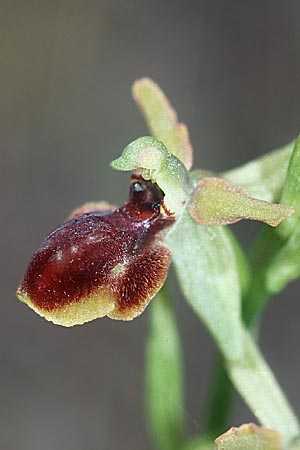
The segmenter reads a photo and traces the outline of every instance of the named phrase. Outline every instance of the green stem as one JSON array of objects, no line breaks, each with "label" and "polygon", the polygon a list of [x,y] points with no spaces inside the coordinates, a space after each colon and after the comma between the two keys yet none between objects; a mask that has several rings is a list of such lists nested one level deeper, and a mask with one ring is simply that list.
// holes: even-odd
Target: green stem
[{"label": "green stem", "polygon": [[[284,445],[290,445],[300,434],[300,430],[298,421],[279,386],[272,372],[263,358],[249,332],[244,329],[243,341],[244,355],[238,360],[226,360],[226,367],[229,375],[235,387],[247,404],[251,410],[263,426],[273,429],[281,433],[283,439]],[[228,386],[228,382],[223,373],[223,378],[219,381],[223,384],[218,386],[219,392],[224,392]],[[213,407],[218,411],[218,405],[215,398]],[[226,400],[225,409],[231,399],[229,395]],[[220,411],[224,411],[224,406],[223,404]]]},{"label": "green stem", "polygon": [[[284,242],[274,230],[266,226],[255,243],[251,258],[251,264],[253,271],[251,281],[249,288],[245,294],[242,304],[243,306],[242,311],[244,323],[249,327],[253,326],[258,318],[262,313],[266,305],[270,295],[266,287],[266,276],[270,263],[283,244]],[[256,270],[257,267],[260,270]]]},{"label": "green stem", "polygon": [[218,353],[216,360],[211,388],[210,390],[207,408],[208,414],[206,422],[206,426],[207,434],[213,439],[214,439],[224,432],[229,425],[229,419],[234,397],[234,388],[227,374],[222,356]]},{"label": "green stem", "polygon": [[182,351],[179,333],[178,334],[176,319],[173,308],[165,285],[156,296],[151,305],[150,310],[150,327],[146,353],[146,407],[149,430],[155,443],[157,448],[161,450],[179,450],[182,446],[184,440],[185,422],[185,404],[184,393]]},{"label": "green stem", "polygon": [[[258,332],[257,328],[258,320],[262,313],[269,299],[270,294],[266,288],[265,280],[268,267],[274,256],[283,244],[283,242],[275,231],[269,227],[265,227],[255,244],[251,259],[251,266],[253,269],[251,279],[248,283],[248,288],[244,290],[243,294],[242,309],[243,321],[247,327]],[[214,436],[218,433],[222,432],[226,429],[233,404],[234,389],[224,366],[224,361],[219,354],[216,361],[215,373],[213,378],[211,400],[209,408],[207,427],[206,432]],[[219,405],[221,405],[221,409],[218,413],[220,417],[215,417],[215,411],[219,411]],[[259,271],[254,269],[259,267]],[[215,428],[217,423],[218,429]]]},{"label": "green stem", "polygon": [[229,375],[236,388],[251,410],[263,426],[278,431],[282,436],[284,445],[288,446],[295,439],[300,436],[300,430],[298,421],[277,382],[271,370],[268,366],[250,334],[245,330],[243,338],[244,350],[244,354],[240,361],[228,361],[226,362]]}]

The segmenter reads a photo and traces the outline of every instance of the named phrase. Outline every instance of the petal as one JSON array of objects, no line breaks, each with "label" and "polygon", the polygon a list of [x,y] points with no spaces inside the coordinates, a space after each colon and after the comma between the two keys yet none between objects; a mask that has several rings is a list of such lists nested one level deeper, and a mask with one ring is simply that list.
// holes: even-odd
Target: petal
[{"label": "petal", "polygon": [[189,137],[188,129],[185,124],[179,123],[176,112],[163,92],[157,84],[148,78],[143,78],[135,81],[132,88],[133,95],[134,99],[139,106],[152,133],[158,140],[162,141],[169,151],[182,161],[187,169],[191,168],[193,160],[193,149]]},{"label": "petal", "polygon": [[108,313],[109,317],[114,319],[131,320],[142,313],[150,301],[162,286],[166,278],[170,262],[170,252],[167,247],[161,243],[152,245],[146,248],[145,251],[131,260],[123,274],[117,281],[115,288],[118,296],[116,307],[112,312]]},{"label": "petal", "polygon": [[151,299],[164,283],[170,262],[170,252],[161,240],[163,231],[174,220],[158,216],[152,217],[148,211],[140,212],[128,202],[125,206],[113,212],[109,211],[92,212],[81,215],[69,220],[49,235],[32,258],[18,292],[18,297],[39,314],[54,323],[65,326],[77,325],[107,315],[113,319],[129,320],[141,314]]},{"label": "petal", "polygon": [[220,225],[234,223],[242,219],[247,219],[261,221],[266,223],[271,226],[277,226],[294,212],[292,208],[282,204],[275,204],[250,197],[243,189],[221,178],[210,177],[200,180],[192,196],[188,209],[191,215],[197,223],[209,225]]}]

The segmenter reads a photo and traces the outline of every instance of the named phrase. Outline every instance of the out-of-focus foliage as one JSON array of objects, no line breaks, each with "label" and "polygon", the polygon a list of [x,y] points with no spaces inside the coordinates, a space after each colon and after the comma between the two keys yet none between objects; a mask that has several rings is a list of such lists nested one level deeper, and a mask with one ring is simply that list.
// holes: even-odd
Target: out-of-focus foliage
[{"label": "out-of-focus foliage", "polygon": [[150,328],[146,356],[146,401],[148,408],[148,417],[151,427],[155,431],[153,436],[159,448],[166,450],[175,450],[181,448],[183,441],[185,414],[183,386],[182,363],[182,350],[175,317],[170,300],[164,287],[156,296],[151,306],[150,317]]}]

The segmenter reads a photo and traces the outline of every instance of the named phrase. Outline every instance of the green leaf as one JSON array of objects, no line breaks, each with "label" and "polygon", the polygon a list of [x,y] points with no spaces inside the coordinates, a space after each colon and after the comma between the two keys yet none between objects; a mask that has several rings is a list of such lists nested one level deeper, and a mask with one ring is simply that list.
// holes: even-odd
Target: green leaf
[{"label": "green leaf", "polygon": [[152,135],[164,143],[168,150],[184,163],[188,170],[192,166],[193,154],[193,150],[189,138],[188,128],[184,124],[178,122],[177,116],[176,112],[163,92],[158,85],[148,78],[143,78],[134,82],[132,89],[134,99],[139,106],[144,116]]},{"label": "green leaf", "polygon": [[192,187],[187,170],[180,160],[170,153],[163,144],[152,137],[146,136],[137,139],[131,143],[123,150],[122,155],[111,163],[112,167],[117,170],[124,170],[126,171],[139,170],[144,179],[148,179],[158,184],[165,194],[164,201],[167,208],[172,212],[176,214],[180,214],[184,205],[189,197]]},{"label": "green leaf", "polygon": [[286,204],[295,208],[296,214],[288,221],[295,222],[300,216],[300,135],[296,140],[293,148],[293,152],[290,159],[289,158],[289,163],[286,180],[284,185],[281,198],[281,202]]},{"label": "green leaf", "polygon": [[151,431],[158,448],[162,450],[175,450],[181,447],[183,440],[184,425],[185,421],[184,412],[183,376],[182,371],[182,351],[175,316],[165,288],[160,291],[152,302],[150,309],[150,333],[147,345],[146,360],[146,402]]},{"label": "green leaf", "polygon": [[289,161],[289,163],[286,180],[283,189],[281,199],[281,203],[288,205],[294,208],[295,214],[286,221],[278,230],[279,234],[283,237],[289,237],[295,229],[298,223],[300,216],[300,137],[298,137],[295,142],[292,155]]},{"label": "green leaf", "polygon": [[255,324],[255,322],[262,312],[270,297],[270,292],[266,285],[266,274],[275,256],[282,246],[282,241],[274,229],[267,227],[263,227],[263,229],[253,246],[250,259],[251,267],[253,268],[247,291],[244,293],[243,304],[243,319],[248,328]]},{"label": "green leaf", "polygon": [[286,243],[282,246],[274,256],[265,271],[265,284],[267,291],[271,294],[277,293],[284,289],[285,286],[291,281],[300,277],[300,226],[293,233]]},{"label": "green leaf", "polygon": [[264,156],[232,170],[225,172],[222,176],[233,183],[244,187],[250,195],[256,198],[267,201],[277,201],[280,197],[281,191],[285,181],[290,157],[292,153],[294,141],[282,148],[274,151]]},{"label": "green leaf", "polygon": [[229,224],[234,223],[242,219],[247,219],[261,221],[273,226],[277,226],[294,212],[293,209],[285,205],[271,203],[250,197],[243,189],[230,183],[224,179],[215,177],[209,177],[201,179],[193,193],[188,206],[189,211],[194,219],[200,224],[215,225]]},{"label": "green leaf", "polygon": [[217,450],[283,450],[281,438],[279,433],[270,429],[257,426],[253,424],[246,424],[236,428],[232,428],[228,431],[219,437],[216,441]]},{"label": "green leaf", "polygon": [[180,285],[187,300],[195,311],[201,318],[217,341],[219,346],[228,359],[235,359],[240,358],[243,351],[242,344],[242,325],[240,317],[240,288],[236,265],[235,253],[230,239],[222,227],[210,227],[198,225],[191,217],[188,212],[184,211],[181,217],[172,228],[166,237],[166,241],[172,252],[174,262]]},{"label": "green leaf", "polygon": [[287,283],[299,277],[300,275],[300,184],[300,138],[298,137],[295,143],[292,155],[290,159],[286,181],[284,185],[282,194],[281,201],[295,209],[295,213],[279,226],[277,232],[278,239],[281,239],[281,244],[268,265],[265,269],[265,285],[269,293],[276,293],[281,291]]}]

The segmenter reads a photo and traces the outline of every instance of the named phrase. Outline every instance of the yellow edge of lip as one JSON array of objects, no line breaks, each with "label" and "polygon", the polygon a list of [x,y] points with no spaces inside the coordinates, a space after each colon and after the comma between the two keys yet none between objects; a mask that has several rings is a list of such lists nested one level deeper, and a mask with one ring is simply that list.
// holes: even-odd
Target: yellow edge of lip
[{"label": "yellow edge of lip", "polygon": [[39,307],[34,304],[28,295],[20,290],[18,290],[17,295],[18,299],[29,306],[34,311],[42,317],[51,322],[57,325],[68,327],[76,325],[80,325],[85,323],[105,316],[113,311],[116,305],[112,296],[104,292],[99,292],[72,304],[64,305],[63,307],[54,309],[50,311],[48,311]]}]

